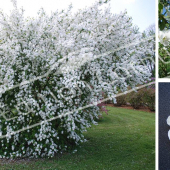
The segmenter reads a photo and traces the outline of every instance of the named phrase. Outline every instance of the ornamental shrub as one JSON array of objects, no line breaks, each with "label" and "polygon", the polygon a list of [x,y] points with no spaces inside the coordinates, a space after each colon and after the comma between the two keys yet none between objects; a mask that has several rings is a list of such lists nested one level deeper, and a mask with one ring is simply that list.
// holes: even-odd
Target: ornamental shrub
[{"label": "ornamental shrub", "polygon": [[109,7],[102,11],[100,7],[104,2],[100,1],[93,4],[91,7],[80,10],[74,14],[71,11],[71,6],[65,11],[57,11],[47,15],[43,9],[39,11],[37,17],[33,18],[28,18],[24,17],[24,10],[17,8],[16,1],[13,0],[14,9],[8,17],[1,11],[0,24],[0,158],[28,157],[53,157],[56,153],[65,151],[71,146],[80,144],[85,141],[83,133],[92,124],[96,124],[95,120],[100,114],[99,108],[96,103],[103,99],[102,91],[109,97],[114,99],[116,93],[118,93],[118,88],[122,91],[126,91],[128,86],[134,87],[138,84],[141,84],[148,80],[151,74],[146,66],[141,64],[141,56],[147,52],[153,54],[150,47],[153,45],[154,41],[142,40],[141,34],[135,34],[133,30],[132,19],[124,12],[119,14],[112,14]]},{"label": "ornamental shrub", "polygon": [[158,51],[159,57],[159,77],[161,78],[166,77],[170,75],[170,68],[169,64],[170,58],[170,34],[169,30],[170,26],[170,1],[168,0],[160,0],[158,6],[158,10],[159,28],[158,37],[159,47]]},{"label": "ornamental shrub", "polygon": [[155,111],[155,89],[150,88],[146,88],[144,92],[143,98],[143,102],[151,111]]},{"label": "ornamental shrub", "polygon": [[114,103],[115,106],[119,106],[126,105],[126,96],[125,95],[121,95],[123,96],[116,97],[116,103]]},{"label": "ornamental shrub", "polygon": [[129,99],[128,99],[131,106],[135,109],[139,109],[140,107],[141,105],[142,107],[143,101],[142,102],[143,94],[139,91],[137,92],[131,92],[129,95]]}]

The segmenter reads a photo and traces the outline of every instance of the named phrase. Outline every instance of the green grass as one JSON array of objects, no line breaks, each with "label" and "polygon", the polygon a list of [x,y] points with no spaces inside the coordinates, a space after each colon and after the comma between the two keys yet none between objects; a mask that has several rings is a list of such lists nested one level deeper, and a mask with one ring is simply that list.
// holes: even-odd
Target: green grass
[{"label": "green grass", "polygon": [[109,115],[103,114],[103,119],[99,120],[99,125],[91,127],[85,134],[87,140],[89,140],[78,148],[76,153],[69,153],[50,159],[39,159],[28,161],[22,161],[22,163],[16,162],[17,163],[0,164],[0,170],[53,170],[144,170],[155,170],[155,117],[154,113],[125,109],[108,107],[109,111]]}]

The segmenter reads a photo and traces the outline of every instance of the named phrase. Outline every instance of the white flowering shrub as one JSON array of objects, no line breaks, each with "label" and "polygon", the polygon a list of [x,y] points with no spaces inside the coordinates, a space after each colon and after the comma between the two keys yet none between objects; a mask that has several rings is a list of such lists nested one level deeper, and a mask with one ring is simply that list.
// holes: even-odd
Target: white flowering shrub
[{"label": "white flowering shrub", "polygon": [[169,68],[170,60],[170,31],[165,29],[166,30],[160,31],[159,32],[159,36],[158,34],[159,42],[159,76],[160,78],[169,76],[170,72],[170,66]]},{"label": "white flowering shrub", "polygon": [[126,15],[126,12],[116,15],[112,14],[109,7],[104,10],[99,9],[103,2],[99,1],[89,8],[85,8],[73,14],[70,6],[67,11],[55,12],[48,16],[43,9],[39,11],[37,18],[28,18],[24,17],[24,10],[18,8],[14,2],[14,9],[8,17],[1,11],[0,28],[0,158],[28,157],[52,157],[58,152],[63,152],[73,145],[77,145],[85,141],[83,134],[84,131],[93,124],[95,124],[100,112],[97,102],[103,99],[103,92],[109,97],[114,99],[115,95],[119,90],[126,91],[129,86],[134,87],[138,84],[142,84],[149,80],[150,74],[148,68],[142,64],[141,57],[145,53],[152,53],[150,46],[152,46],[153,41],[140,42],[142,35],[134,33],[131,18]]},{"label": "white flowering shrub", "polygon": [[170,66],[169,68],[170,60],[170,30],[169,32],[170,24],[170,1],[162,0],[160,0],[159,3],[158,14],[159,18],[159,32],[158,36],[159,46],[159,76],[160,78],[169,76],[170,72]]}]

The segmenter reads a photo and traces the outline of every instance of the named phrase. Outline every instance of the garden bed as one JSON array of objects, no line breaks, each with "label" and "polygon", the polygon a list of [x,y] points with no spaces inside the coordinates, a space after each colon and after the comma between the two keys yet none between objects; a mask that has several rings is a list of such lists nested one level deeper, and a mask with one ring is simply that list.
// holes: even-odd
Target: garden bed
[{"label": "garden bed", "polygon": [[149,107],[143,106],[142,106],[138,109],[134,109],[132,106],[128,105],[116,106],[113,104],[105,104],[108,106],[120,108],[129,109],[135,110],[148,112],[152,113],[156,113],[153,111],[149,111],[151,110],[147,108]]}]

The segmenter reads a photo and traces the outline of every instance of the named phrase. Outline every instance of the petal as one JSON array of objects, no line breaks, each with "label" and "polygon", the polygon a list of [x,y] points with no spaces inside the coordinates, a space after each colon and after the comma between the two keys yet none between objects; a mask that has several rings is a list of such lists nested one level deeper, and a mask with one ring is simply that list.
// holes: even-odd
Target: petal
[{"label": "petal", "polygon": [[170,129],[168,132],[168,137],[170,141]]},{"label": "petal", "polygon": [[167,123],[170,127],[170,115],[167,119]]}]

